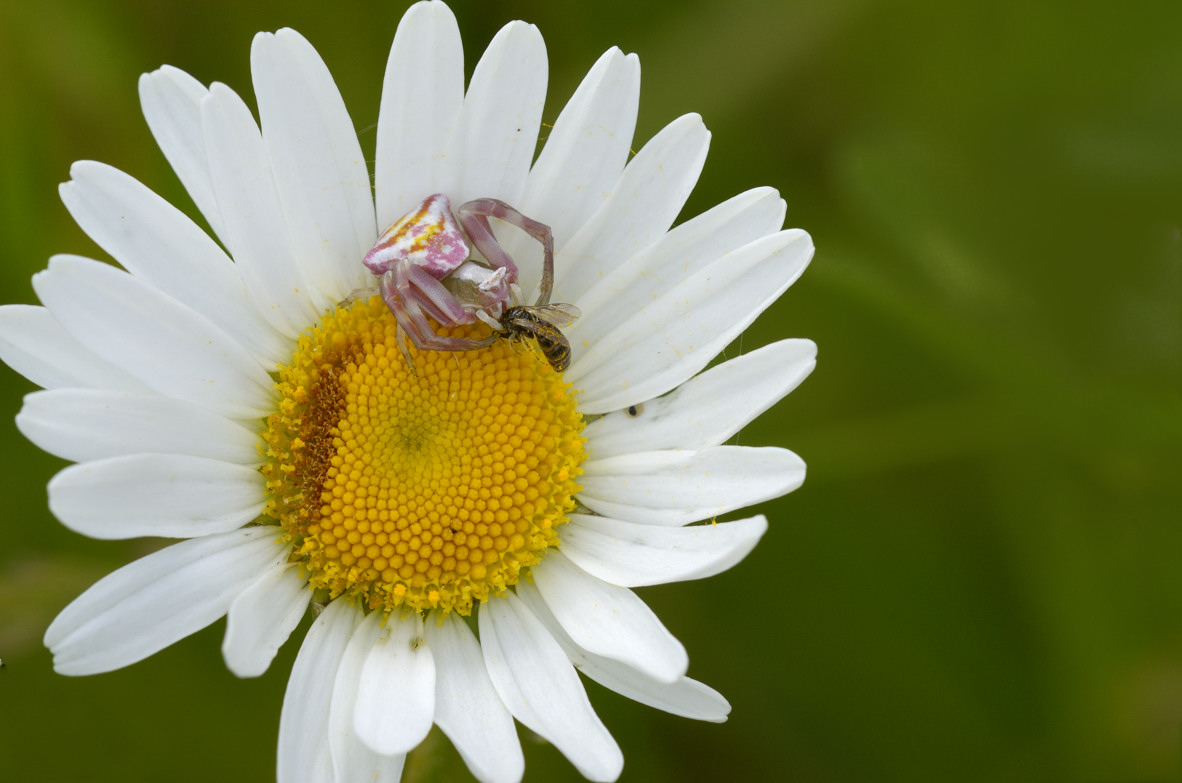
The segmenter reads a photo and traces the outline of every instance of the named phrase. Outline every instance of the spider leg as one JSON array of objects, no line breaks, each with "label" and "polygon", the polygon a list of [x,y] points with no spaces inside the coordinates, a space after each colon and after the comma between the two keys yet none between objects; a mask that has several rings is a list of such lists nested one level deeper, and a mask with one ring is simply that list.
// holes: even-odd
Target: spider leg
[{"label": "spider leg", "polygon": [[398,281],[398,266],[383,273],[379,279],[379,285],[382,297],[388,308],[397,321],[396,341],[406,363],[412,374],[416,373],[415,366],[406,343],[407,338],[417,347],[421,347],[422,337],[407,308],[407,300],[400,295],[400,287]]},{"label": "spider leg", "polygon": [[511,257],[501,247],[495,237],[488,222],[488,216],[499,216],[494,213],[493,205],[499,204],[509,210],[516,211],[496,199],[485,198],[467,202],[459,207],[457,214],[458,219],[471,241],[493,268],[507,268],[511,281],[517,281],[517,268]]},{"label": "spider leg", "polygon": [[445,325],[453,325],[473,322],[475,318],[468,310],[463,307],[455,295],[425,269],[417,265],[408,264],[401,280],[405,286],[401,291],[405,297],[414,299],[429,316],[439,323]]},{"label": "spider leg", "polygon": [[473,350],[491,345],[500,335],[496,335],[479,340],[467,338],[457,338],[438,335],[432,330],[431,325],[418,302],[412,299],[406,302],[406,312],[418,332],[419,338],[411,340],[419,350],[433,350],[460,351]]},{"label": "spider leg", "polygon": [[506,330],[498,320],[488,313],[484,311],[475,311],[475,317],[498,332],[505,332]]},{"label": "spider leg", "polygon": [[[398,309],[391,308],[400,325],[418,350],[448,350],[452,351],[473,350],[491,345],[495,338],[478,340],[442,336],[435,333],[427,316],[433,317],[438,323],[448,326],[475,321],[475,317],[462,308],[440,283],[419,267],[411,264],[400,264],[394,272],[394,293],[399,305]],[[444,302],[452,302],[462,318],[451,318],[450,313],[439,310],[437,301],[421,287],[420,283],[428,287],[429,291],[442,291],[447,297]]]},{"label": "spider leg", "polygon": [[543,267],[536,306],[549,304],[553,283],[553,266],[554,246],[553,235],[549,227],[524,215],[504,202],[494,198],[482,198],[467,202],[459,207],[457,214],[458,219],[471,241],[486,259],[496,268],[504,267],[509,270],[510,282],[517,282],[517,267],[495,238],[488,223],[488,218],[493,217],[517,226],[542,244],[544,253]]}]

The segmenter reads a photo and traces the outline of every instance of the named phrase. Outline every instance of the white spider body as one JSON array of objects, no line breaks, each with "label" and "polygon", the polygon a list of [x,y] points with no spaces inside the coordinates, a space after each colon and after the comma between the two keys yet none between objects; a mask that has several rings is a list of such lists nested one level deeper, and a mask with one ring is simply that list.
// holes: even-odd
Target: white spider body
[{"label": "white spider body", "polygon": [[411,264],[424,270],[437,280],[441,280],[460,266],[470,256],[470,249],[458,222],[451,211],[449,200],[443,194],[435,194],[424,200],[420,205],[387,228],[364,258],[362,263],[375,275],[379,277],[401,263]]}]

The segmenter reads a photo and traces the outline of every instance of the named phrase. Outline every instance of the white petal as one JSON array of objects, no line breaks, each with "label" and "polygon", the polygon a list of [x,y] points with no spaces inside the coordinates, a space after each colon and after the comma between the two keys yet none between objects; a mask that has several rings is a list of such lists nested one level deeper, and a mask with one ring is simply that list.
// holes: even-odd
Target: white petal
[{"label": "white petal", "polygon": [[501,699],[519,721],[555,745],[586,778],[595,781],[615,781],[623,768],[623,754],[595,713],[573,668],[554,638],[515,595],[508,593],[483,604],[479,613],[480,640],[489,675]]},{"label": "white petal", "polygon": [[63,610],[46,631],[44,642],[54,654],[55,670],[65,675],[85,675],[114,670],[135,663],[203,628],[225,614],[235,596],[271,563],[286,558],[290,546],[274,541],[281,531],[268,525],[199,538],[172,545],[121,568],[99,581]]},{"label": "white petal", "polygon": [[810,236],[797,228],[765,237],[719,259],[694,274],[595,343],[578,353],[564,378],[582,389],[579,409],[586,413],[603,413],[627,407],[667,392],[700,371],[798,278],[814,254]]},{"label": "white petal", "polygon": [[547,135],[545,144],[529,174],[524,195],[518,207],[523,213],[549,226],[555,234],[556,246],[562,247],[608,198],[627,160],[637,115],[640,81],[639,59],[634,55],[624,55],[618,48],[612,48],[599,58],[560,113]]},{"label": "white petal", "polygon": [[685,527],[663,527],[581,514],[572,514],[563,530],[561,551],[574,563],[587,572],[609,583],[626,587],[635,587],[704,578],[725,571],[743,559],[754,547],[767,528],[767,520],[762,515],[720,524],[708,524]]},{"label": "white petal", "polygon": [[324,295],[314,290],[289,239],[288,228],[262,136],[249,110],[238,95],[224,85],[215,82],[200,106],[212,181],[223,221],[223,238],[234,257],[243,281],[264,318],[283,335],[294,338],[319,317],[319,308],[315,303]]},{"label": "white petal", "polygon": [[377,237],[372,194],[367,165],[347,110],[330,72],[309,42],[293,29],[283,29],[274,34],[258,33],[251,50],[251,64],[264,141],[268,150],[293,249],[314,287],[328,296],[328,304],[338,302],[363,285],[369,275],[360,262]]},{"label": "white petal", "polygon": [[48,485],[50,511],[65,525],[75,531],[98,539],[116,539],[142,536],[191,537],[231,531],[255,519],[264,509],[265,481],[255,468],[198,457],[168,454],[138,454],[84,463],[68,467],[56,474]]},{"label": "white petal", "polygon": [[227,624],[222,650],[228,668],[239,677],[255,677],[264,673],[277,652],[304,616],[312,595],[304,580],[299,577],[298,566],[282,561],[266,571],[240,594],[232,603],[227,614]]},{"label": "white petal", "polygon": [[608,200],[555,255],[555,301],[577,302],[584,293],[601,278],[651,244],[666,232],[684,205],[704,165],[710,136],[698,115],[690,114],[675,120],[653,137],[629,163],[615,185]]},{"label": "white petal", "polygon": [[435,708],[436,673],[433,655],[423,636],[423,619],[417,612],[403,620],[393,615],[387,618],[385,628],[369,649],[362,666],[354,712],[354,724],[358,737],[373,750],[384,756],[409,753],[425,739],[433,723]]},{"label": "white petal", "polygon": [[205,232],[176,208],[129,175],[99,162],[81,161],[71,167],[71,181],[60,186],[61,199],[81,228],[129,272],[198,312],[248,347],[259,359],[274,364],[290,358],[291,345],[268,325],[252,302],[233,262]]},{"label": "white petal", "polygon": [[146,452],[182,454],[253,466],[259,462],[258,435],[235,422],[192,404],[159,395],[88,389],[62,389],[28,394],[16,419],[17,427],[28,439],[47,452],[71,461],[82,462]]},{"label": "white petal", "polygon": [[374,612],[366,616],[354,631],[336,672],[328,715],[329,743],[335,780],[344,783],[348,781],[384,781],[398,783],[406,755],[383,756],[375,752],[360,739],[355,728],[355,706],[358,700],[363,667],[367,657],[384,632],[380,624],[381,612]]},{"label": "white petal", "polygon": [[584,488],[579,497],[580,502],[601,515],[639,523],[673,526],[713,517],[732,510],[778,497],[799,487],[804,481],[805,466],[798,456],[787,450],[773,447],[755,448],[731,446],[718,446],[695,451],[655,451],[587,461],[580,482]]},{"label": "white petal", "polygon": [[464,97],[464,74],[462,45],[458,27],[452,11],[443,2],[421,2],[411,6],[398,26],[386,68],[377,129],[375,176],[378,230],[384,230],[427,196],[440,191],[440,183],[447,179],[442,173],[454,163],[445,156],[447,142],[457,128]]},{"label": "white petal", "polygon": [[280,717],[277,762],[277,783],[324,783],[332,780],[333,771],[329,749],[329,714],[336,674],[348,643],[363,613],[344,598],[330,603],[311,626],[302,644],[290,676]]},{"label": "white petal", "polygon": [[815,366],[816,346],[810,339],[789,339],[768,345],[720,364],[686,381],[667,395],[631,408],[607,414],[588,424],[584,431],[590,455],[597,459],[648,450],[671,448],[698,448],[721,444],[799,385]]},{"label": "white petal", "polygon": [[147,390],[145,385],[101,359],[71,337],[44,307],[27,305],[0,305],[0,360],[34,383],[44,388],[102,388],[135,391]]},{"label": "white petal", "polygon": [[498,32],[477,64],[464,100],[458,138],[453,141],[451,152],[462,162],[461,179],[453,186],[445,182],[443,190],[459,204],[470,199],[492,197],[514,204],[519,203],[534,154],[545,98],[548,70],[544,42],[536,27],[519,20],[508,24]]},{"label": "white petal", "polygon": [[33,276],[33,287],[54,317],[76,341],[161,394],[181,399],[233,418],[253,420],[273,410],[273,381],[256,361],[236,340],[194,311],[133,276],[108,265],[71,255],[51,258],[48,269]]},{"label": "white petal", "polygon": [[141,75],[139,82],[139,92],[144,116],[157,143],[191,197],[215,233],[221,235],[221,220],[210,177],[200,114],[200,102],[208,92],[204,85],[183,71],[166,65],[151,73]]},{"label": "white petal", "polygon": [[619,265],[592,286],[578,301],[582,315],[577,322],[565,330],[573,345],[583,343],[593,344],[610,333],[640,310],[652,304],[694,273],[716,260],[760,238],[777,232],[783,224],[786,205],[773,188],[756,188],[734,197],[674,228],[625,263]]},{"label": "white petal", "polygon": [[714,722],[724,722],[730,711],[730,705],[720,694],[703,684],[684,676],[673,683],[663,683],[648,677],[620,662],[588,653],[573,642],[550,612],[535,586],[527,583],[518,583],[518,593],[559,644],[573,664],[584,674],[602,685],[630,699],[669,713],[693,719]]},{"label": "white petal", "polygon": [[511,715],[499,698],[488,675],[479,643],[465,622],[453,614],[439,620],[429,616],[425,628],[426,638],[434,656],[436,668],[436,723],[450,739],[475,777],[483,783],[515,783],[521,780],[524,770],[524,758]]},{"label": "white petal", "polygon": [[[562,111],[547,135],[545,145],[530,172],[518,208],[524,214],[550,227],[557,248],[561,249],[609,197],[627,160],[637,115],[640,71],[638,58],[613,48],[600,57]],[[502,229],[496,233],[502,245],[520,268],[519,282],[528,301],[534,299],[543,263],[542,246],[522,231]]]},{"label": "white petal", "polygon": [[549,608],[565,631],[579,646],[592,653],[617,660],[657,680],[671,683],[684,676],[688,665],[688,656],[683,645],[670,633],[646,604],[629,589],[605,582],[581,570],[559,552],[551,552],[532,568],[533,581]]}]

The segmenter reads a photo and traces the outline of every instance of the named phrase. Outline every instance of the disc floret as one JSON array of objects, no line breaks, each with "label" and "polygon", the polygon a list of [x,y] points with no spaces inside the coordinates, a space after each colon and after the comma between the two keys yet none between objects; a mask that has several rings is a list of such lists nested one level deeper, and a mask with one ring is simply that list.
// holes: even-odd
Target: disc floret
[{"label": "disc floret", "polygon": [[[348,595],[369,608],[470,613],[476,603],[508,588],[558,540],[557,530],[573,507],[584,455],[581,420],[568,386],[541,356],[501,341],[484,350],[467,352],[421,351],[414,356],[416,371],[410,371],[400,353],[397,322],[379,296],[336,309],[301,337],[293,361],[279,370],[280,409],[268,419],[264,436],[269,515],[280,522],[313,589],[326,591],[328,599]],[[482,327],[470,326],[448,330],[452,336],[472,339]]]}]

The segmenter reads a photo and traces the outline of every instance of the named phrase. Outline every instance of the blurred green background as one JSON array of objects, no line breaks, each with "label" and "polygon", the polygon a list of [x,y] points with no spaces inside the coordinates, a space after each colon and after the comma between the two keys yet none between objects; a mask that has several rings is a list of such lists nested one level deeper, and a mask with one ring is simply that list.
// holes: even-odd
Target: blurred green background
[{"label": "blurred green background", "polygon": [[[1182,289],[1182,3],[1026,3],[686,1],[456,2],[470,69],[497,28],[516,17],[537,23],[546,38],[552,70],[546,120],[551,122],[594,58],[613,43],[642,57],[642,104],[635,148],[683,111],[700,111],[714,135],[710,159],[683,219],[756,184],[777,186],[789,204],[788,224],[809,229],[819,250],[811,269],[728,353],[787,336],[811,336],[821,347],[815,376],[737,438],[743,445],[786,444],[810,463],[804,488],[764,508],[772,528],[750,558],[719,578],[642,592],[691,653],[691,675],[720,689],[734,704],[730,722],[718,727],[667,716],[591,685],[592,700],[626,753],[623,781],[1176,781],[1182,776]],[[253,32],[292,25],[310,38],[334,72],[369,155],[387,49],[406,2],[150,2],[146,0],[0,0],[0,301],[35,302],[28,278],[55,252],[98,253],[70,220],[55,191],[76,158],[108,161],[193,211],[139,115],[135,78],[165,62],[250,94],[248,49]],[[264,678],[237,681],[220,661],[221,623],[127,670],[77,680],[55,675],[39,637],[56,612],[96,578],[158,546],[158,542],[91,542],[62,528],[46,511],[44,483],[63,464],[27,444],[10,422],[31,384],[0,369],[0,530],[0,779],[17,781],[272,780],[279,707],[297,644],[289,643]],[[581,779],[555,750],[526,738],[527,782]]]}]

